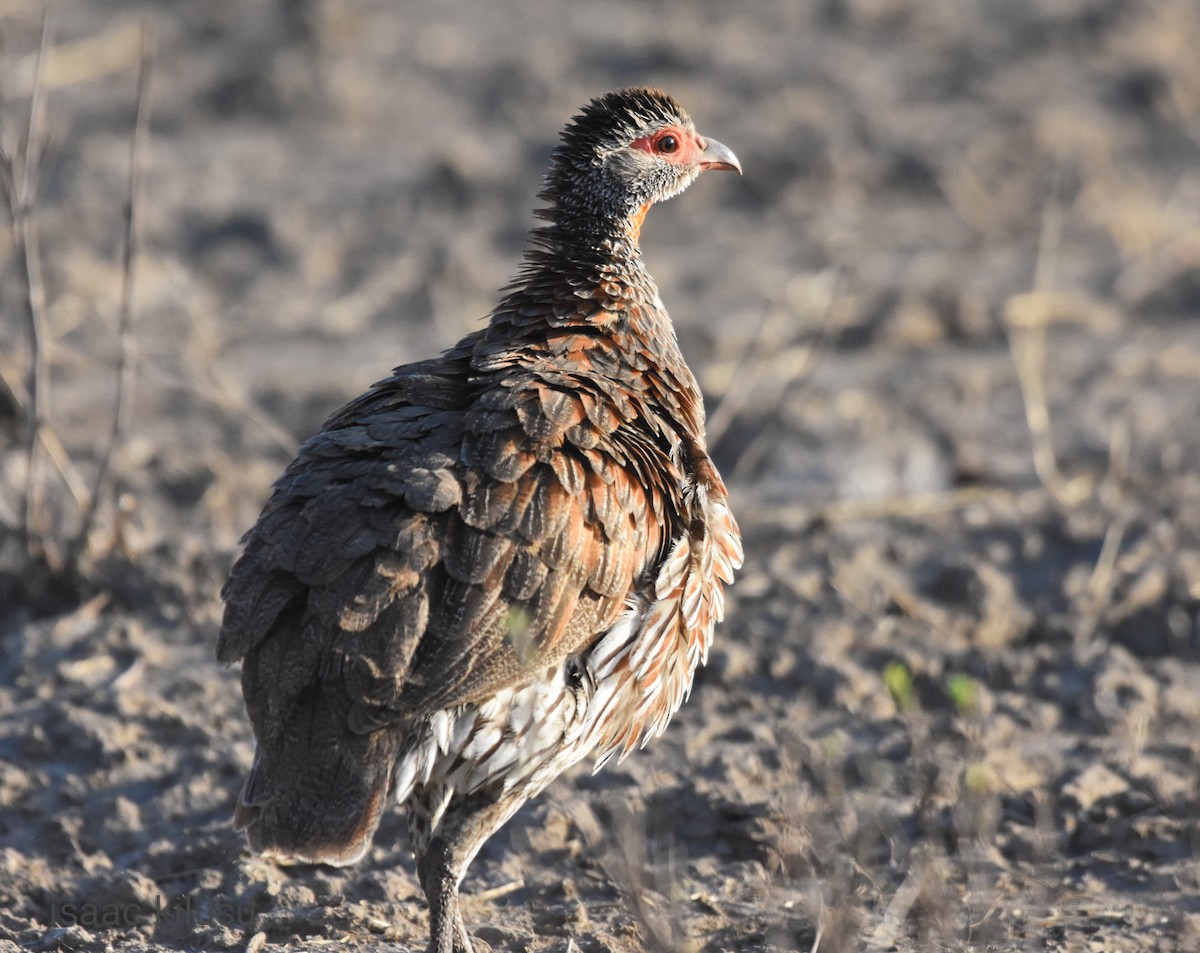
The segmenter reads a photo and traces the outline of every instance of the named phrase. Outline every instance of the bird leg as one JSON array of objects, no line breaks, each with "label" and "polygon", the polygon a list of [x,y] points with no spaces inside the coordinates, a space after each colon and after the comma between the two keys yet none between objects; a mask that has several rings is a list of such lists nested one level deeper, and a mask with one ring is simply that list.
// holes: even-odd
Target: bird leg
[{"label": "bird leg", "polygon": [[473,946],[462,919],[459,901],[459,886],[471,861],[488,838],[511,817],[528,798],[513,791],[497,800],[477,795],[452,802],[418,860],[417,871],[429,905],[431,938],[426,953],[473,953]]},{"label": "bird leg", "polygon": [[417,868],[429,907],[430,923],[430,941],[425,953],[473,953],[473,948],[463,922],[459,902],[458,887],[465,870],[453,863],[453,852],[444,840],[437,838],[429,845],[428,852],[423,855]]}]

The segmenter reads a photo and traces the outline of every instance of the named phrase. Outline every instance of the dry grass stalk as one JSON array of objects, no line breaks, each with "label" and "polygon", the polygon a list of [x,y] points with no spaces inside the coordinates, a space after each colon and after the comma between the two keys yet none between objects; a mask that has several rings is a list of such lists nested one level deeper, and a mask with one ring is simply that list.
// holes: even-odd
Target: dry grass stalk
[{"label": "dry grass stalk", "polygon": [[772,391],[766,395],[758,394],[757,399],[779,406],[807,380],[832,326],[832,318],[837,301],[840,276],[836,277],[830,289],[820,324],[821,332],[816,344],[797,346],[788,343],[789,331],[796,323],[797,307],[794,300],[799,296],[798,278],[786,290],[783,301],[771,304],[765,311],[754,333],[746,338],[718,402],[706,420],[706,433],[709,444],[715,446],[730,428],[755,392],[755,384],[763,379],[764,372],[773,371],[767,379]]},{"label": "dry grass stalk", "polygon": [[1006,488],[983,486],[967,486],[944,492],[891,497],[880,499],[850,499],[834,501],[824,505],[789,504],[785,505],[763,505],[747,501],[738,503],[739,524],[743,526],[770,526],[788,530],[802,529],[816,522],[832,524],[890,517],[918,518],[943,514],[974,504],[1013,505],[1017,497],[1015,492]]},{"label": "dry grass stalk", "polygon": [[1054,447],[1045,385],[1046,329],[1055,317],[1060,296],[1051,293],[1062,231],[1062,212],[1057,202],[1052,201],[1044,211],[1032,292],[1014,297],[1007,302],[1004,315],[1006,328],[1020,387],[1031,442],[1034,468],[1041,483],[1064,506],[1074,506],[1092,493],[1091,481],[1083,477],[1067,481],[1060,472]]},{"label": "dry grass stalk", "polygon": [[41,446],[55,467],[77,506],[82,506],[88,491],[82,476],[72,461],[56,432],[48,427],[42,427],[40,434]]},{"label": "dry grass stalk", "polygon": [[57,45],[51,50],[42,79],[45,88],[52,90],[76,84],[89,82],[129,69],[139,61],[145,50],[144,30],[133,23],[128,23],[91,37]]},{"label": "dry grass stalk", "polygon": [[0,173],[13,236],[13,250],[23,285],[22,303],[30,342],[30,356],[25,385],[25,402],[27,413],[26,470],[21,509],[21,530],[25,546],[30,555],[46,556],[41,524],[41,457],[42,435],[48,424],[48,379],[50,339],[45,314],[45,297],[37,228],[36,201],[40,168],[44,152],[43,125],[45,104],[41,80],[51,33],[49,14],[44,17],[24,135],[13,152],[0,142]]},{"label": "dry grass stalk", "polygon": [[134,273],[138,244],[137,238],[138,205],[144,168],[143,158],[150,117],[150,85],[153,57],[147,29],[143,27],[134,123],[130,144],[130,156],[127,193],[123,217],[124,228],[120,299],[118,316],[119,354],[117,392],[109,432],[90,493],[83,504],[79,529],[68,550],[68,564],[73,563],[86,548],[100,501],[108,491],[114,457],[128,427],[132,407],[136,361],[133,322]]},{"label": "dry grass stalk", "polygon": [[924,871],[918,866],[910,871],[896,891],[884,912],[883,916],[867,943],[867,951],[883,951],[892,949],[900,935],[911,910],[921,894]]},{"label": "dry grass stalk", "polygon": [[21,396],[22,388],[18,379],[20,375],[0,358],[0,393],[11,406],[20,408],[23,403]]},{"label": "dry grass stalk", "polygon": [[617,835],[615,848],[611,855],[614,880],[624,884],[639,928],[640,939],[647,953],[687,953],[697,948],[696,941],[687,935],[673,892],[677,878],[674,868],[675,856],[671,847],[653,856],[650,836],[644,821],[626,804],[616,818]]},{"label": "dry grass stalk", "polygon": [[[1118,512],[1107,527],[1100,551],[1088,583],[1080,623],[1076,631],[1076,642],[1081,645],[1089,642],[1112,600],[1118,560],[1131,520],[1130,513]],[[1125,475],[1128,471],[1131,444],[1128,426],[1124,421],[1115,422],[1110,435],[1108,472],[1103,482],[1111,491],[1117,503],[1123,495]]]}]

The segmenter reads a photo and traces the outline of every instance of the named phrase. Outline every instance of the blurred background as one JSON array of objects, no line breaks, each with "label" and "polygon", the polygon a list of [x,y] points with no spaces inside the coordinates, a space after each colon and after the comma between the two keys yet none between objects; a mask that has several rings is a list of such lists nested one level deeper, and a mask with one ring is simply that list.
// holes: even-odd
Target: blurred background
[{"label": "blurred background", "polygon": [[[663,86],[743,161],[744,177],[710,177],[649,216],[642,248],[707,398],[713,453],[732,491],[749,556],[708,671],[656,752],[596,777],[561,781],[480,859],[473,915],[494,948],[611,950],[876,948],[1190,950],[1198,943],[1200,699],[1200,8],[1191,0],[794,0],[424,4],[362,0],[88,0],[52,5],[46,32],[37,3],[0,0],[0,131],[10,228],[0,238],[0,874],[0,941],[70,949],[239,945],[261,930],[272,945],[351,933],[420,946],[423,928],[399,819],[364,869],[291,877],[243,856],[225,820],[251,748],[234,674],[211,662],[223,575],[277,474],[324,417],[396,365],[430,356],[479,326],[519,263],[541,176],[560,127],[593,95],[629,83]],[[152,917],[109,932],[61,923],[49,905],[86,896],[126,898],[146,909],[183,898],[226,897],[250,911],[250,927]],[[150,66],[135,179],[137,251],[129,267],[123,253],[143,37]],[[31,406],[45,416],[29,480]],[[123,422],[110,442],[124,359]]]}]

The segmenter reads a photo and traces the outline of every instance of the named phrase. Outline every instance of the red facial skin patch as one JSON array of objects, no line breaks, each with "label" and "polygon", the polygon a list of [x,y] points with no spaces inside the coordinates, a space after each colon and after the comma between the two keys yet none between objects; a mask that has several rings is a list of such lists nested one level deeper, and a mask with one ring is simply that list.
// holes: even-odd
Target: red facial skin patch
[{"label": "red facial skin patch", "polygon": [[[687,133],[675,124],[657,131],[651,135],[639,138],[630,144],[631,148],[639,149],[660,157],[674,165],[690,165],[707,144],[702,138],[694,133]],[[673,137],[677,144],[674,152],[663,151],[663,141],[668,137]]]},{"label": "red facial skin patch", "polygon": [[[707,145],[703,138],[693,133],[686,132],[676,125],[672,125],[659,130],[651,135],[640,138],[629,144],[631,148],[638,149],[659,157],[672,164],[683,166],[691,164]],[[639,240],[642,223],[652,203],[647,203],[631,218],[632,234],[635,241]],[[673,137],[676,143],[675,151],[665,151],[663,141],[668,137]]]}]

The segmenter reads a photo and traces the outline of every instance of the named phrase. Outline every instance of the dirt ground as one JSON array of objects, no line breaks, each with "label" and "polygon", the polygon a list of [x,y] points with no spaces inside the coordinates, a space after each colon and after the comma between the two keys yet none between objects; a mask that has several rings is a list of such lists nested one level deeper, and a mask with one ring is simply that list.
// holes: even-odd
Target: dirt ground
[{"label": "dirt ground", "polygon": [[[630,82],[663,85],[744,162],[744,178],[710,176],[650,217],[644,252],[707,396],[713,453],[733,492],[748,551],[709,665],[664,738],[615,768],[563,777],[486,846],[463,887],[469,928],[495,951],[1191,951],[1200,948],[1200,23],[1195,0],[703,0],[417,4],[377,0],[80,0],[57,5],[42,73],[45,146],[34,209],[44,281],[48,370],[32,561],[20,538],[27,467],[29,334],[20,242],[5,228],[0,306],[0,950],[422,950],[427,923],[398,811],[386,819],[369,858],[354,869],[277,868],[248,855],[228,819],[253,748],[235,673],[213,660],[222,578],[277,473],[324,416],[395,365],[431,355],[476,326],[518,264],[540,176],[559,127],[594,94]],[[30,2],[0,1],[0,139],[18,155],[37,64],[39,15]],[[152,34],[151,118],[142,161],[132,330],[121,336],[122,246],[142,23]],[[71,547],[108,441],[123,343],[130,356],[131,408],[86,546]]]}]

